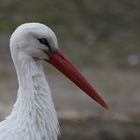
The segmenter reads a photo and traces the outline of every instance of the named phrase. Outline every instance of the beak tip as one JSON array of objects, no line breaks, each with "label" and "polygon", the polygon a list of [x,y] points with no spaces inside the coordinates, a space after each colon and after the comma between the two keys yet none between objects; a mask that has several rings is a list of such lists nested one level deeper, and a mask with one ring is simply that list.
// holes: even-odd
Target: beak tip
[{"label": "beak tip", "polygon": [[109,110],[109,106],[107,104],[103,107],[107,110]]},{"label": "beak tip", "polygon": [[101,105],[107,110],[109,110],[109,106],[104,102],[102,102]]}]

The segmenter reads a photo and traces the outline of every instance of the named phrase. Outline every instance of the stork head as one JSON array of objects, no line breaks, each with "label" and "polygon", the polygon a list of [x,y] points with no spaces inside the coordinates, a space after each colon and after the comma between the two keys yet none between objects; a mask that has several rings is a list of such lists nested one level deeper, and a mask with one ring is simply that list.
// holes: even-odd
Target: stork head
[{"label": "stork head", "polygon": [[48,60],[50,59],[48,54],[49,52],[53,52],[58,49],[58,46],[57,39],[53,31],[48,27],[43,24],[37,23],[25,23],[18,27],[12,35],[10,41],[10,47],[12,52],[12,50],[15,52],[22,53],[22,54],[30,56],[37,59],[44,60],[44,59]]},{"label": "stork head", "polygon": [[[96,91],[93,86],[90,85],[88,81],[84,78],[77,68],[68,60],[60,50],[58,47],[57,39],[54,33],[50,28],[43,24],[37,23],[27,23],[18,27],[12,35],[10,41],[10,47],[12,55],[13,58],[18,55],[27,56],[31,58],[35,61],[42,60],[44,60],[50,63],[72,81],[80,88],[86,93],[93,99],[105,108],[108,109],[108,107],[104,100],[102,98]],[[19,57],[15,58],[18,59],[18,58]]]}]

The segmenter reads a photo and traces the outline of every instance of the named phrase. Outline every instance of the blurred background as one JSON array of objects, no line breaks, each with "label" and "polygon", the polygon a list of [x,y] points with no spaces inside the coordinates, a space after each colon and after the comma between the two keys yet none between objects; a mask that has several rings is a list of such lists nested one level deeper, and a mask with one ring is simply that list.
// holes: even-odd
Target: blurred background
[{"label": "blurred background", "polygon": [[110,107],[109,111],[104,110],[61,74],[51,66],[47,64],[44,65],[47,77],[52,90],[53,97],[60,122],[62,135],[60,139],[63,140],[94,140],[136,140],[140,139],[140,59],[140,0],[79,0],[41,0],[37,1],[31,0],[30,1],[26,0],[22,1],[18,0],[1,0],[0,3],[0,120],[3,120],[5,116],[9,114],[16,99],[16,92],[18,87],[15,70],[11,58],[9,48],[9,39],[11,34],[19,24],[30,22],[40,22],[45,24],[52,28],[56,34],[58,39],[59,45],[62,50],[80,69],[85,76],[96,88],[106,100]]}]

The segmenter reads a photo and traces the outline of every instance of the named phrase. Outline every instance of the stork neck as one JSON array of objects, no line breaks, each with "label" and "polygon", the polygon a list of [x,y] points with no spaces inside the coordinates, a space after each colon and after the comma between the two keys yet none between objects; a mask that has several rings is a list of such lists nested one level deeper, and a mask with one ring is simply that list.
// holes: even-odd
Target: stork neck
[{"label": "stork neck", "polygon": [[43,136],[43,140],[53,140],[51,139],[57,140],[57,136],[59,132],[58,126],[58,122],[53,102],[51,96],[50,90],[44,74],[43,72],[41,63],[39,61],[35,61],[32,59],[28,59],[25,61],[21,61],[23,62],[19,65],[15,64],[16,69],[19,83],[19,87],[17,100],[14,106],[14,108],[9,118],[13,120],[12,122],[15,122],[15,124],[18,124],[19,129],[26,129],[26,131],[30,131],[27,133],[32,134],[32,130],[33,131],[37,134],[31,135],[29,139],[36,139],[36,137],[40,136],[41,138],[37,140],[41,140]]},{"label": "stork neck", "polygon": [[28,59],[22,60],[20,63],[20,61],[17,63],[15,63],[16,72],[17,72],[18,83],[20,88],[25,88],[30,87],[31,90],[31,86],[33,85],[33,78],[40,75],[41,77],[45,79],[44,74],[42,67],[42,65],[40,61],[35,61],[31,58],[26,58]]}]

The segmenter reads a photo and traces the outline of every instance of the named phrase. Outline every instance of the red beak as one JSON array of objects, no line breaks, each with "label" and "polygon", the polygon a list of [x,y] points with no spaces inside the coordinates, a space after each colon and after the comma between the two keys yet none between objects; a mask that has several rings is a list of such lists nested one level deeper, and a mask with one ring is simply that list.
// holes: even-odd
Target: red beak
[{"label": "red beak", "polygon": [[51,64],[61,72],[72,81],[80,88],[86,93],[93,99],[105,108],[108,109],[108,106],[102,98],[90,84],[83,76],[75,66],[66,58],[60,50],[55,50],[57,51],[51,52],[49,54],[50,58],[49,63]]}]

